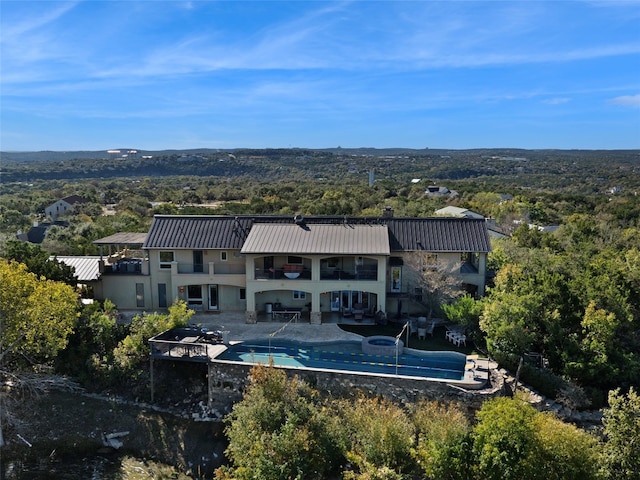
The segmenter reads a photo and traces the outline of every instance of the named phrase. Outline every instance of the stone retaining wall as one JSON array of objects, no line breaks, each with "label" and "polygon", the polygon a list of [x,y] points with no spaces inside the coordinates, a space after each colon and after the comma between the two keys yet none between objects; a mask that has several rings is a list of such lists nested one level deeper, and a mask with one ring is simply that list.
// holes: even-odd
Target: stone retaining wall
[{"label": "stone retaining wall", "polygon": [[[482,390],[468,390],[443,382],[409,379],[400,377],[363,375],[336,371],[315,371],[299,369],[285,369],[289,377],[297,376],[318,390],[336,397],[349,398],[364,394],[368,396],[380,396],[400,405],[410,405],[422,400],[446,402],[456,401],[471,414],[478,410],[486,400],[503,396],[511,396],[515,379],[505,369],[490,369],[488,385]],[[240,401],[247,385],[251,365],[213,363],[209,364],[209,408],[224,412],[228,412],[234,403]],[[602,411],[573,411],[555,401],[544,397],[524,385],[520,385],[519,389],[527,401],[538,410],[552,412],[562,419],[585,428],[597,428],[601,427]]]},{"label": "stone retaining wall", "polygon": [[[410,379],[400,377],[363,375],[334,371],[316,371],[297,369],[284,369],[289,377],[297,376],[318,390],[336,397],[356,397],[363,393],[368,396],[380,396],[400,405],[409,405],[423,399],[437,401],[458,401],[470,411],[478,410],[486,399],[505,395],[503,377],[490,372],[490,379],[486,388],[481,390],[468,390],[442,382]],[[247,385],[251,365],[213,363],[209,364],[209,407],[227,411],[230,405],[240,400]]]}]

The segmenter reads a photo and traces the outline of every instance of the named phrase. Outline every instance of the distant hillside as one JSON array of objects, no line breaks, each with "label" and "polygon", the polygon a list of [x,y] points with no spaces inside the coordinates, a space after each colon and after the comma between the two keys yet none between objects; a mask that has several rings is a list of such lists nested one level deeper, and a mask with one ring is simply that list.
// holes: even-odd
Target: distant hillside
[{"label": "distant hillside", "polygon": [[110,154],[108,150],[90,151],[58,151],[10,152],[0,151],[0,161],[20,162],[43,161],[59,161],[79,159],[100,159],[121,158],[133,149],[137,152],[131,156],[139,158],[143,156],[163,157],[178,156],[213,155],[223,153],[240,153],[271,156],[275,154],[296,155],[302,152],[330,153],[336,155],[371,156],[376,157],[406,155],[418,156],[425,155],[433,156],[444,155],[497,155],[501,156],[512,155],[524,156],[528,154],[555,153],[567,156],[575,155],[586,157],[596,154],[624,153],[640,155],[639,151],[625,150],[530,150],[514,148],[483,148],[459,150],[455,149],[438,149],[382,148],[362,147],[354,148],[332,147],[317,149],[293,148],[258,149],[246,148],[220,149],[198,148],[181,150],[177,149],[161,150],[143,150],[132,148],[113,148],[119,150],[121,154]]},{"label": "distant hillside", "polygon": [[287,148],[283,149],[200,149],[149,151],[120,148],[115,151],[37,152],[0,152],[0,179],[1,183],[16,182],[30,183],[40,180],[65,180],[186,176],[204,176],[232,178],[244,177],[269,182],[307,180],[346,182],[368,182],[371,174],[375,174],[375,181],[390,180],[406,183],[416,178],[431,182],[471,179],[484,182],[490,178],[519,185],[548,184],[549,177],[557,187],[569,187],[586,183],[599,189],[603,183],[634,189],[640,169],[640,151],[533,150],[515,149],[484,149],[462,150],[386,148],[336,148],[322,149]]},{"label": "distant hillside", "polygon": [[140,157],[149,155],[153,156],[188,155],[206,155],[213,154],[223,151],[218,149],[200,149],[178,150],[149,151],[130,148],[118,148],[112,150],[119,150],[121,154],[110,154],[107,150],[91,151],[48,151],[26,152],[8,152],[0,151],[0,160],[16,162],[45,161],[59,161],[79,159],[105,159],[121,157],[129,151],[134,150],[137,152],[135,156]]}]

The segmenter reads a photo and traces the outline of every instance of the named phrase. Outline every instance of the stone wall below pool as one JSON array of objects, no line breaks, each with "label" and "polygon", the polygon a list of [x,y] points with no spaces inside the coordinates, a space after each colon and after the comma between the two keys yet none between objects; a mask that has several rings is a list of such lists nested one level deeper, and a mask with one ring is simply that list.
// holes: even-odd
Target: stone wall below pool
[{"label": "stone wall below pool", "polygon": [[[335,397],[348,398],[355,398],[363,394],[372,397],[383,397],[397,404],[408,405],[422,400],[441,401],[457,401],[471,412],[477,411],[487,399],[505,395],[503,376],[494,371],[490,372],[488,386],[481,390],[466,390],[454,385],[426,380],[418,380],[399,377],[363,375],[333,371],[317,371],[298,369],[284,369],[290,378],[297,376],[319,391]],[[228,410],[232,404],[242,399],[243,392],[248,384],[248,378],[252,365],[217,363],[210,363],[209,368],[209,405],[221,409]]]}]

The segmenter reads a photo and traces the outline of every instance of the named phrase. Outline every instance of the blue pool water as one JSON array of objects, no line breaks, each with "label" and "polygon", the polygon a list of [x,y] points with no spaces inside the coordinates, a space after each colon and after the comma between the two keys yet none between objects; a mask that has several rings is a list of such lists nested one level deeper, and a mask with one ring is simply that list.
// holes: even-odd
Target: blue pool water
[{"label": "blue pool water", "polygon": [[452,380],[461,380],[464,375],[466,355],[455,352],[430,352],[402,353],[398,355],[397,364],[395,355],[372,355],[362,353],[361,342],[348,342],[313,344],[308,344],[279,341],[273,341],[269,344],[267,340],[238,343],[229,346],[227,350],[218,356],[216,360],[261,364],[269,364],[271,358],[275,366],[334,370],[430,378]]}]

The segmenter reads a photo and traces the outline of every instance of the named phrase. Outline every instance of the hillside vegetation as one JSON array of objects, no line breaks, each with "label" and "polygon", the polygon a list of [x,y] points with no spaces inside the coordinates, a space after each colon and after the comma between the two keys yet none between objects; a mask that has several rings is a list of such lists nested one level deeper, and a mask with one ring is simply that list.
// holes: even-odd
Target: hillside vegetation
[{"label": "hillside vegetation", "polygon": [[[349,463],[347,478],[409,478],[417,472],[437,478],[488,478],[500,471],[503,478],[533,478],[530,468],[545,462],[556,470],[544,470],[541,478],[633,478],[640,469],[636,447],[617,436],[615,431],[640,432],[637,395],[640,377],[640,151],[527,151],[521,150],[403,151],[335,150],[255,150],[162,152],[119,158],[97,158],[77,152],[62,154],[2,154],[0,197],[0,254],[8,280],[34,296],[53,281],[74,282],[48,255],[85,255],[98,253],[93,241],[120,231],[147,232],[154,214],[281,214],[377,216],[387,207],[397,216],[429,216],[446,205],[465,207],[492,219],[505,238],[493,241],[489,264],[493,276],[485,299],[458,298],[436,313],[464,325],[476,345],[542,393],[572,409],[611,408],[612,418],[605,418],[605,437],[591,438],[509,401],[490,403],[474,418],[447,429],[425,418],[409,419],[411,412],[385,403],[361,402],[358,410],[341,404],[322,405],[308,387],[262,374],[243,404],[228,420],[232,466],[219,474],[246,479],[254,467],[270,471],[284,466],[277,460],[291,458],[290,478],[322,478],[303,469],[336,473]],[[40,352],[34,338],[19,336],[25,325],[38,321],[38,312],[16,309],[15,292],[0,289],[1,327],[20,341],[21,352],[40,354],[38,361],[87,385],[136,389],[145,384],[145,336],[170,321],[187,319],[190,312],[172,311],[170,319],[156,313],[140,316],[131,327],[116,326],[114,305],[108,302],[77,312],[75,327],[56,333],[55,348]],[[80,195],[88,201],[77,206],[62,225],[50,226],[41,245],[24,245],[14,240],[18,231],[26,232],[34,222],[43,222],[45,207],[68,195]],[[256,443],[237,422],[253,422],[252,414],[267,414],[272,406],[281,418],[259,438],[277,438],[281,443]],[[345,416],[329,432],[311,420],[326,418],[329,406]],[[269,406],[267,386],[287,390],[286,402]],[[3,376],[12,379],[18,368],[34,368],[22,356],[12,360]],[[386,434],[394,437],[393,451],[375,447]],[[446,187],[444,195],[428,193],[429,185]],[[561,451],[555,446],[575,444],[583,447]],[[60,295],[72,299],[73,291],[60,288]],[[323,445],[314,444],[310,438],[319,432]],[[261,455],[245,459],[247,449],[253,449]],[[331,454],[332,463],[316,461]]]}]

